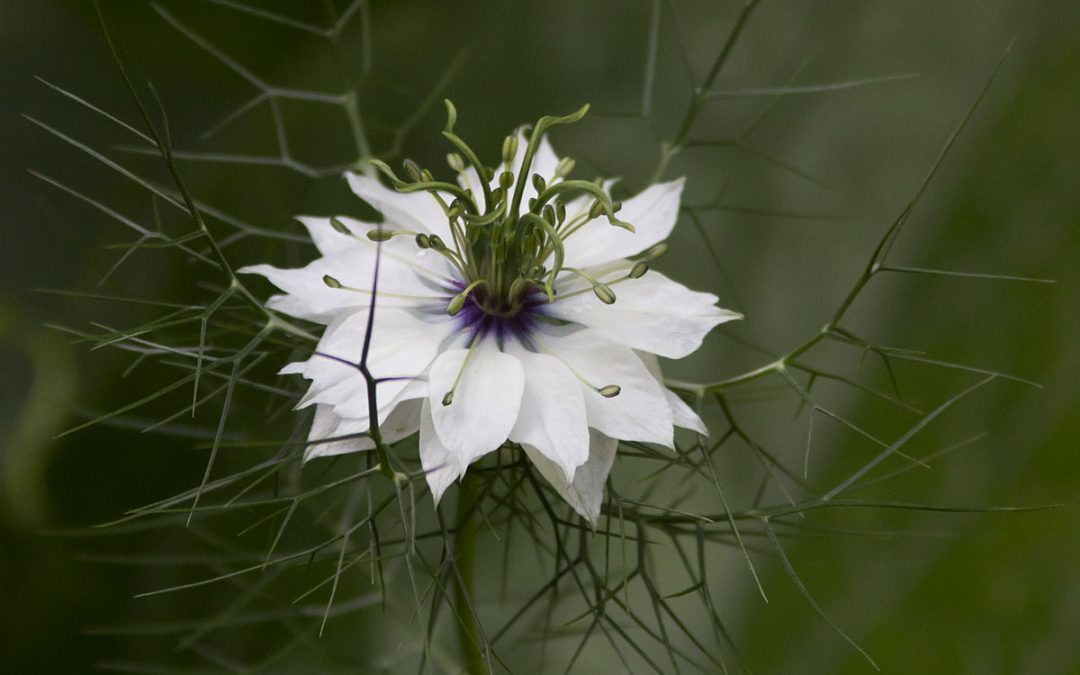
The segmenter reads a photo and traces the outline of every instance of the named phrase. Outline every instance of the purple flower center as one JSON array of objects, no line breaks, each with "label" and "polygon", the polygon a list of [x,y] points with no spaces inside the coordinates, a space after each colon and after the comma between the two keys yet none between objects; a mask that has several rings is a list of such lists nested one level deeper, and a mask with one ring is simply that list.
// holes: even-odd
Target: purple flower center
[{"label": "purple flower center", "polygon": [[[512,337],[522,340],[526,340],[542,314],[542,307],[547,301],[546,295],[538,288],[532,287],[513,302],[504,298],[493,297],[482,284],[471,292],[462,308],[454,317],[460,328],[472,332],[474,338],[483,338],[489,335],[493,336],[501,343],[506,339]],[[453,286],[457,292],[464,291],[466,283],[454,281]]]}]

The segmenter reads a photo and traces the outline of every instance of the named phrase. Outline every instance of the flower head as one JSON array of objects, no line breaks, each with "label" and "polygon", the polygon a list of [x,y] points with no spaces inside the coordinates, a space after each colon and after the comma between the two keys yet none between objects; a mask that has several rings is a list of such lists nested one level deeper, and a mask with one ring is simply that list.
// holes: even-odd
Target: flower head
[{"label": "flower head", "polygon": [[316,406],[306,459],[373,448],[367,381],[357,368],[372,320],[366,366],[377,385],[377,415],[382,438],[391,443],[419,432],[420,459],[435,500],[476,460],[508,443],[520,444],[537,469],[577,511],[594,523],[619,439],[673,447],[674,426],[706,433],[700,418],[662,383],[657,356],[679,359],[696,350],[712,327],[740,316],[716,306],[716,296],[691,290],[648,267],[677,221],[683,179],[653,185],[621,204],[610,198],[610,183],[570,179],[573,161],[557,157],[544,135],[549,126],[579,120],[587,108],[567,117],[548,117],[506,139],[499,168],[487,168],[453,131],[456,112],[448,102],[449,120],[443,134],[458,150],[447,157],[457,182],[441,182],[411,162],[405,162],[406,181],[378,160],[370,163],[391,182],[387,188],[372,170],[346,175],[353,191],[385,216],[380,225],[347,218],[300,217],[322,256],[300,270],[258,265],[241,271],[262,274],[285,293],[269,299],[272,309],[327,326],[315,354],[306,361],[287,365],[282,372],[302,374],[312,385],[297,407]]}]

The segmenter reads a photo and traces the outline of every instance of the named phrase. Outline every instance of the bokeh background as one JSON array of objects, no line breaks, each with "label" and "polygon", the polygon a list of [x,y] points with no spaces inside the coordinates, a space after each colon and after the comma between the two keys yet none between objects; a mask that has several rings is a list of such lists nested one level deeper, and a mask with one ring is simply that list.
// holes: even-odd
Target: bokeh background
[{"label": "bokeh background", "polygon": [[[661,266],[692,286],[708,288],[748,318],[673,372],[688,379],[726,376],[765,361],[750,345],[780,354],[818,330],[853,282],[882,232],[903,207],[1009,44],[1016,40],[991,89],[914,215],[894,254],[901,264],[1056,279],[1055,285],[903,275],[878,281],[859,299],[854,324],[874,340],[1039,381],[1043,390],[998,381],[964,402],[919,438],[927,451],[986,431],[985,439],[888,486],[894,499],[961,505],[1067,504],[1056,510],[1010,515],[843,514],[834,524],[876,530],[916,530],[928,536],[802,536],[786,544],[803,577],[831,615],[891,673],[1080,673],[1080,601],[1077,439],[1080,435],[1080,292],[1080,4],[1064,0],[917,0],[894,2],[764,0],[716,84],[725,90],[843,81],[916,72],[917,78],[831,92],[785,97],[739,148],[701,149],[676,158],[671,173],[689,175],[687,203],[720,202],[705,223],[721,267],[706,255],[700,234],[684,222]],[[0,5],[0,194],[3,228],[0,250],[0,670],[13,673],[80,673],[108,661],[167,658],[173,646],[165,641],[94,628],[142,621],[153,612],[132,595],[162,585],[162,570],[104,562],[102,546],[79,529],[197,483],[206,459],[184,435],[145,435],[114,425],[51,440],[79,419],[137,398],[155,375],[121,377],[131,358],[87,348],[47,325],[133,324],[131,309],[35,292],[39,288],[92,290],[120,252],[106,246],[131,239],[116,223],[28,174],[30,168],[56,177],[136,218],[149,218],[149,200],[136,188],[20,117],[32,115],[153,176],[154,161],[122,151],[123,133],[34,80],[42,76],[133,122],[135,118],[87,1],[4,0]],[[394,132],[443,81],[461,113],[459,131],[489,157],[516,124],[593,103],[594,116],[554,135],[557,148],[578,157],[587,170],[623,176],[631,189],[646,183],[661,140],[639,119],[653,5],[649,0],[370,1],[370,60],[364,65],[360,21],[347,30],[340,58],[320,40],[206,2],[166,0],[161,4],[274,86],[340,91],[339,58],[350,78],[363,77],[360,107],[377,153],[394,144]],[[264,105],[207,140],[199,135],[258,91],[169,26],[147,2],[102,2],[133,70],[160,90],[179,149],[266,155],[274,152],[272,119]],[[738,559],[716,562],[727,620],[748,666],[761,673],[864,673],[870,668],[804,605],[776,560],[764,554],[759,561],[771,602],[762,603]],[[290,214],[352,208],[339,178],[309,178],[283,168],[186,163],[183,170],[197,197],[265,228],[298,233]],[[692,90],[685,69],[700,80],[731,26],[739,2],[676,0],[662,5],[651,117],[661,138],[670,137]],[[341,111],[300,103],[282,106],[295,157],[319,166],[348,162],[352,145]],[[97,292],[131,292],[165,299],[191,292],[184,261],[141,251]],[[772,101],[747,96],[708,103],[692,135],[704,139],[733,138]],[[434,106],[401,139],[406,154],[432,166],[442,164],[441,106]],[[844,414],[892,439],[904,428],[894,411],[849,394],[833,394]],[[758,420],[793,430],[774,439],[786,456],[800,456],[803,430],[789,392],[782,407],[763,409]],[[930,403],[969,380],[914,366],[900,377]],[[823,424],[814,434],[819,463],[865,451],[851,435]],[[237,263],[305,257],[275,241],[251,240],[229,249]],[[329,2],[244,1],[324,26]],[[742,405],[784,397],[776,382],[756,388]],[[154,548],[166,530],[126,545]]]}]

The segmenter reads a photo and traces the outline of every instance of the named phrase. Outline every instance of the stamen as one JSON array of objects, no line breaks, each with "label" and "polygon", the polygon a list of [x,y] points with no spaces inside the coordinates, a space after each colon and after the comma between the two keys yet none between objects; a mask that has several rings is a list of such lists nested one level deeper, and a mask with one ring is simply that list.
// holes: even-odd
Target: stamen
[{"label": "stamen", "polygon": [[[353,287],[345,285],[340,280],[328,274],[323,276],[322,281],[328,287],[337,290],[342,290],[369,295],[372,294],[372,290]],[[438,296],[425,296],[393,293],[381,290],[376,292],[379,297],[391,298],[418,301],[437,301],[443,299]]]},{"label": "stamen", "polygon": [[453,402],[455,393],[457,388],[460,384],[464,371],[468,364],[475,350],[476,345],[480,342],[475,339],[469,346],[468,351],[456,376],[453,384],[450,390],[445,393],[441,401],[443,406],[450,406]]},{"label": "stamen", "polygon": [[447,311],[452,317],[460,312],[470,293],[476,288],[481,285],[487,285],[486,279],[480,279],[471,283],[462,291],[451,299],[447,307]]},{"label": "stamen", "polygon": [[603,397],[609,399],[616,397],[621,393],[621,387],[615,383],[600,387],[595,386],[587,380],[569,363],[558,354],[554,352],[539,340],[534,338],[533,341],[546,352],[560,360],[582,384],[589,388]]}]

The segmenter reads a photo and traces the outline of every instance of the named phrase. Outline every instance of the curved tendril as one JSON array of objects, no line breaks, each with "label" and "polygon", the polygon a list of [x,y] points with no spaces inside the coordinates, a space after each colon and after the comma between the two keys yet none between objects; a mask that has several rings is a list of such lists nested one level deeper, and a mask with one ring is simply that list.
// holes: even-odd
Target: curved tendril
[{"label": "curved tendril", "polygon": [[519,212],[521,201],[531,168],[532,161],[539,145],[540,140],[548,128],[556,125],[574,123],[583,118],[590,108],[589,104],[586,104],[575,112],[564,116],[546,116],[541,118],[533,128],[520,171],[517,183],[515,187],[510,214],[514,218]]},{"label": "curved tendril", "polygon": [[545,204],[558,194],[569,191],[576,191],[589,193],[599,202],[608,220],[612,225],[617,226],[632,232],[636,232],[635,227],[631,224],[615,217],[614,205],[609,195],[599,186],[589,181],[581,180],[565,180],[547,187],[537,198],[534,209],[542,209]]},{"label": "curved tendril", "polygon": [[481,184],[487,208],[491,208],[493,202],[491,189],[486,174],[486,170],[474,152],[453,130],[457,117],[456,109],[450,99],[443,99],[447,110],[447,121],[442,134],[464,155],[466,159],[476,170]]},{"label": "curved tendril", "polygon": [[367,161],[387,177],[391,182],[395,190],[402,193],[409,193],[423,191],[432,191],[441,190],[452,194],[474,213],[479,211],[471,195],[459,186],[445,181],[422,181],[411,183],[401,180],[386,163],[376,159],[371,159]]}]

